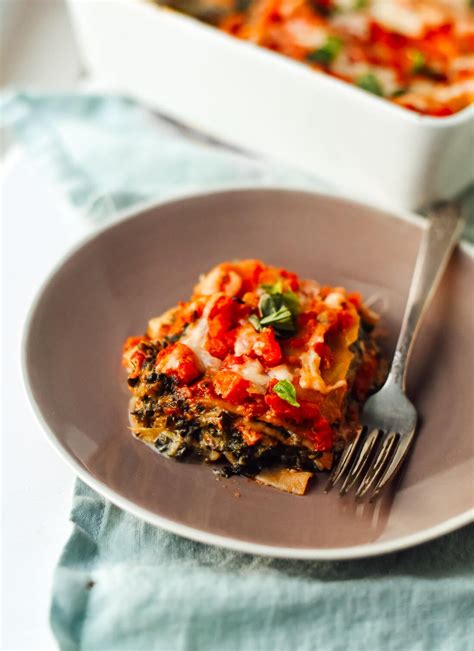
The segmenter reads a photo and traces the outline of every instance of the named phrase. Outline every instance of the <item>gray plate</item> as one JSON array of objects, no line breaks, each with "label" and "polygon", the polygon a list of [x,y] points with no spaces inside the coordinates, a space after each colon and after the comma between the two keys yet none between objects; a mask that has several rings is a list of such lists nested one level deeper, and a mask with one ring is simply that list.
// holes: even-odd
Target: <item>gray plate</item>
[{"label": "gray plate", "polygon": [[218,481],[208,465],[180,463],[166,459],[133,438],[128,428],[127,408],[129,397],[120,355],[125,337],[143,332],[148,319],[189,296],[199,274],[222,260],[252,257],[292,269],[304,277],[362,292],[366,298],[376,294],[384,303],[383,323],[387,355],[392,351],[401,320],[421,232],[420,221],[399,219],[358,203],[320,195],[282,190],[241,190],[196,196],[147,208],[101,231],[70,254],[48,280],[34,305],[26,331],[24,350],[25,377],[33,405],[55,448],[85,481],[118,505],[155,524],[194,539],[251,552],[297,558],[347,558],[381,553],[419,543],[469,522],[473,506],[472,383],[473,354],[472,317],[473,258],[466,247],[457,250],[420,333],[411,364],[407,389],[423,418],[415,448],[394,499],[390,495],[376,505],[355,506],[350,498],[340,500],[336,494],[323,495],[321,479],[304,498],[288,495],[240,477]]}]

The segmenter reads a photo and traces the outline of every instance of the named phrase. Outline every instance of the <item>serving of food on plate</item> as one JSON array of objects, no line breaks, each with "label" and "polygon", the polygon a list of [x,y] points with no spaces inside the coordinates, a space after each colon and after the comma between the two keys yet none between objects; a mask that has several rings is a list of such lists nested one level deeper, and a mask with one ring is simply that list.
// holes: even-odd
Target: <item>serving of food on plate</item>
[{"label": "serving of food on plate", "polygon": [[170,457],[180,459],[193,453],[210,462],[223,461],[222,474],[245,475],[292,493],[303,495],[312,473],[332,468],[334,455],[354,434],[362,401],[380,383],[382,368],[380,356],[373,334],[377,316],[363,304],[359,293],[348,293],[341,287],[322,287],[316,281],[300,279],[295,273],[254,260],[220,263],[199,280],[191,299],[150,320],[145,336],[126,339],[123,361],[128,371],[128,384],[133,394],[132,427],[137,437]]},{"label": "serving of food on plate", "polygon": [[413,111],[432,116],[447,116],[457,112],[474,102],[474,14],[472,0],[177,0],[171,5],[214,24],[225,32],[303,62],[317,70],[334,76]]},{"label": "serving of food on plate", "polygon": [[[339,499],[346,480],[339,470],[350,449],[363,450],[362,438],[371,404],[384,390],[385,362],[394,358],[415,260],[426,222],[394,218],[385,212],[344,199],[287,190],[254,189],[199,195],[144,208],[101,230],[66,257],[42,289],[26,327],[24,354],[25,381],[37,414],[53,446],[81,478],[115,504],[156,525],[197,540],[243,551],[298,558],[348,558],[391,551],[428,539],[467,523],[472,509],[472,457],[470,387],[465,381],[466,357],[472,353],[472,338],[464,325],[472,316],[472,307],[466,299],[472,284],[473,254],[463,246],[457,252],[421,328],[407,377],[408,393],[421,417],[408,462],[395,491],[384,491],[379,501],[355,505],[356,487],[347,499]],[[397,415],[389,404],[377,422],[379,438],[403,452],[405,432],[384,418]],[[446,377],[457,390],[446,396]],[[380,321],[368,306],[380,306]]]}]

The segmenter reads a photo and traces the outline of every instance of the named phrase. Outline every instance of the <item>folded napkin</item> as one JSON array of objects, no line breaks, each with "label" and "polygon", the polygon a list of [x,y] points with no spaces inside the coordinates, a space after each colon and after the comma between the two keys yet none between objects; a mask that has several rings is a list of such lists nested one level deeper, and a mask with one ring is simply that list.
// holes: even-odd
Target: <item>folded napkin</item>
[{"label": "folded napkin", "polygon": [[[76,481],[71,518],[75,526],[59,562],[54,581],[50,622],[62,651],[212,651],[361,650],[376,651],[461,651],[471,649],[474,637],[473,558],[472,526],[420,547],[382,557],[355,561],[333,562],[284,561],[251,556],[192,542],[142,522],[112,505],[80,481]],[[40,165],[67,196],[72,207],[93,223],[112,218],[115,211],[147,198],[160,199],[197,189],[259,184],[321,189],[323,183],[282,166],[272,165],[223,148],[149,113],[125,98],[78,96],[43,96],[18,93],[6,99],[2,111],[7,122]]]}]

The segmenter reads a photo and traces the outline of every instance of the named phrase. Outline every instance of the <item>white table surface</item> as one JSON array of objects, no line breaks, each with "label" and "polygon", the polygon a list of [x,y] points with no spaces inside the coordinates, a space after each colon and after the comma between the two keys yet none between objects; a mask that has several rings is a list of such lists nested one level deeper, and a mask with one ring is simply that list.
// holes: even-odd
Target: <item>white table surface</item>
[{"label": "white table surface", "polygon": [[[49,446],[29,406],[21,378],[20,345],[22,328],[28,308],[37,289],[53,265],[84,234],[85,224],[69,214],[58,195],[27,158],[0,131],[1,141],[0,193],[2,294],[2,310],[0,322],[2,327],[2,432],[0,449],[2,470],[1,495],[2,500],[1,545],[2,563],[0,648],[4,651],[49,651],[58,648],[49,627],[51,583],[58,558],[71,530],[69,515],[74,476]],[[63,0],[0,0],[0,85],[58,90],[76,88],[82,71],[79,57]]]},{"label": "white table surface", "polygon": [[22,380],[20,358],[21,335],[25,317],[35,292],[53,266],[76,241],[86,233],[86,226],[80,219],[70,214],[55,191],[22,153],[13,147],[6,156],[0,173],[3,232],[2,237],[3,334],[2,377],[3,399],[2,430],[2,496],[3,508],[2,537],[2,591],[3,631],[1,648],[6,651],[21,650],[37,651],[56,648],[48,623],[51,585],[54,569],[71,529],[68,519],[74,476],[49,445],[29,406]]}]

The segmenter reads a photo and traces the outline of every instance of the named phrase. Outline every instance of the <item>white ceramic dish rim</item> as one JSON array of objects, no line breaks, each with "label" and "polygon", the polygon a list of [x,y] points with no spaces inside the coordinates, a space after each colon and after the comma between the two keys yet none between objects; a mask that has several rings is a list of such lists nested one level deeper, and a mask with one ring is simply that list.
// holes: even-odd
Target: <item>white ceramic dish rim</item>
[{"label": "white ceramic dish rim", "polygon": [[[230,186],[216,191],[188,192],[163,201],[154,200],[141,202],[133,207],[119,212],[112,222],[99,228],[79,241],[56,263],[39,288],[26,316],[21,339],[21,364],[23,381],[34,416],[44,432],[49,443],[62,460],[70,467],[79,478],[118,507],[153,525],[173,533],[201,543],[214,545],[238,552],[278,558],[301,560],[348,560],[386,554],[415,546],[442,536],[474,521],[474,507],[437,525],[391,541],[336,548],[297,548],[263,545],[209,533],[187,526],[153,513],[117,493],[106,484],[90,475],[59,442],[55,434],[43,417],[33,395],[26,365],[26,344],[29,338],[33,317],[44,292],[64,263],[88,243],[118,224],[133,219],[139,214],[147,210],[185,199],[238,191],[268,191],[284,189],[289,192],[300,192],[285,188],[262,186]],[[389,218],[401,219],[414,224],[421,228],[426,228],[426,223],[424,219],[412,213],[394,213],[386,212],[386,208],[381,208]],[[303,191],[324,198],[342,199],[369,208],[369,204],[331,193]],[[474,257],[474,246],[463,242],[459,245],[470,257]]]},{"label": "white ceramic dish rim", "polygon": [[380,110],[388,111],[413,124],[422,124],[434,129],[444,129],[474,120],[474,103],[451,116],[437,117],[421,114],[402,107],[386,99],[361,90],[349,83],[327,74],[318,72],[293,59],[250,42],[241,40],[226,33],[213,26],[200,21],[193,17],[169,7],[154,4],[152,0],[132,0],[135,4],[140,5],[154,11],[161,11],[174,20],[177,20],[191,29],[199,29],[205,31],[212,38],[222,39],[229,47],[229,40],[232,44],[232,47],[241,48],[248,53],[253,50],[255,56],[265,58],[274,65],[290,66],[296,74],[302,74],[313,81],[307,83],[317,83],[326,84],[333,88],[338,88],[340,93],[344,93],[355,101],[367,102],[373,106],[378,105]]}]

